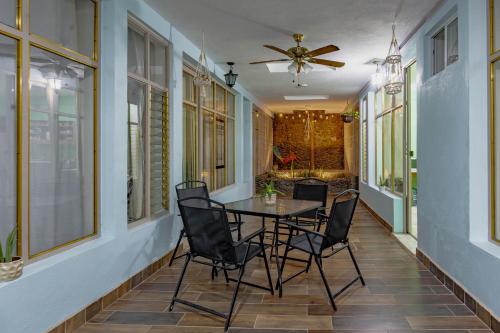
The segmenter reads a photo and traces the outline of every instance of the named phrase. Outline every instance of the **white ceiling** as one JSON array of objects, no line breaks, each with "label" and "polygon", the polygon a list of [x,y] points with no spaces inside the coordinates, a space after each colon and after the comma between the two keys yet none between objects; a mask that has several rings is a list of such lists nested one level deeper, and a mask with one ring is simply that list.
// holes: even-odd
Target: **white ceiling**
[{"label": "white ceiling", "polygon": [[[336,112],[342,111],[348,98],[354,97],[368,81],[376,66],[364,64],[374,58],[385,58],[391,38],[391,25],[397,12],[397,37],[401,43],[440,0],[236,0],[144,0],[149,4],[194,43],[200,45],[202,31],[204,31],[207,55],[217,63],[235,61],[235,72],[239,74],[238,81],[273,112],[288,112],[295,109],[313,108]],[[266,65],[248,65],[252,61],[282,58],[281,54],[262,47],[263,44],[270,44],[285,49],[294,46],[292,34],[297,32],[305,35],[303,46],[313,49],[332,43],[339,47],[340,51],[322,56],[322,58],[346,62],[345,66],[335,71],[321,71],[309,73],[304,80],[308,87],[296,88],[292,83],[292,76],[287,73],[270,73]],[[308,95],[330,95],[329,100],[305,101],[284,101],[283,95]]]}]

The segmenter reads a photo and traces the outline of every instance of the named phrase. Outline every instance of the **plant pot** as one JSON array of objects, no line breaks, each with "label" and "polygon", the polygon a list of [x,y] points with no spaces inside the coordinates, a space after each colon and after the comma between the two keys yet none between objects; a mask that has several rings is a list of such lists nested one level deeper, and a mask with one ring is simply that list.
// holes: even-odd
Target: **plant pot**
[{"label": "plant pot", "polygon": [[266,195],[265,198],[265,203],[269,205],[273,205],[276,204],[276,200],[277,196],[276,193],[271,194],[270,196]]},{"label": "plant pot", "polygon": [[0,281],[7,281],[16,279],[21,276],[23,268],[23,261],[21,257],[12,257],[13,261],[11,262],[4,263],[0,263]]},{"label": "plant pot", "polygon": [[382,186],[378,186],[378,188],[380,192],[383,191],[384,187]]},{"label": "plant pot", "polygon": [[344,123],[351,123],[354,119],[355,118],[351,115],[343,115],[341,116]]}]

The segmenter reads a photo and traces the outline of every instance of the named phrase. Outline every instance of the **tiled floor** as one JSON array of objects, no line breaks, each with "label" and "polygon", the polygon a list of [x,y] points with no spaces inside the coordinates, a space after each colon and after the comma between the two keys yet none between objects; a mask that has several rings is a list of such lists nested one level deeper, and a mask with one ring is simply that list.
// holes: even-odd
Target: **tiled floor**
[{"label": "tiled floor", "polygon": [[[230,333],[261,333],[265,332],[284,333],[320,333],[341,332],[345,333],[364,332],[374,333],[389,332],[438,332],[442,333],[461,332],[489,333],[484,324],[475,316],[421,264],[400,245],[362,206],[358,205],[350,238],[357,259],[366,281],[366,288],[357,283],[337,299],[338,312],[334,313],[328,302],[316,267],[307,275],[303,275],[285,284],[283,298],[271,295],[262,290],[246,286],[242,287]],[[111,305],[84,326],[77,330],[78,333],[213,333],[223,331],[223,320],[177,304],[171,314],[167,310],[183,260],[179,260],[174,267],[164,267],[139,286]],[[224,311],[228,310],[233,284],[226,285],[222,276],[211,282],[209,268],[193,263],[189,269],[182,288],[182,297]],[[334,288],[338,288],[354,276],[355,272],[347,252],[323,261],[327,276]],[[245,275],[247,280],[262,283],[266,282],[262,259],[257,259],[249,266]],[[299,269],[298,264],[287,265],[284,276]],[[260,223],[246,222],[246,232],[259,227]],[[272,274],[274,281],[277,273],[273,269]]]}]

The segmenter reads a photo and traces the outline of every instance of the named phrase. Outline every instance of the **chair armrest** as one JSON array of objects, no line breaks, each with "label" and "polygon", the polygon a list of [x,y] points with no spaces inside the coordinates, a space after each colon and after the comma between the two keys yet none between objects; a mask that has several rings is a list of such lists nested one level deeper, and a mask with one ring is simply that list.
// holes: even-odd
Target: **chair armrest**
[{"label": "chair armrest", "polygon": [[251,234],[244,237],[238,241],[237,242],[233,242],[233,246],[237,247],[238,246],[250,240],[263,233],[265,230],[266,229],[262,228],[256,231]]},{"label": "chair armrest", "polygon": [[322,218],[328,219],[329,217],[329,216],[323,213],[319,213],[318,211],[317,216],[317,217]]},{"label": "chair armrest", "polygon": [[282,221],[284,222],[279,222],[279,224],[284,224],[288,226],[293,229],[301,231],[307,233],[315,235],[320,237],[325,238],[325,235],[318,232],[307,229],[299,226],[293,223]]}]

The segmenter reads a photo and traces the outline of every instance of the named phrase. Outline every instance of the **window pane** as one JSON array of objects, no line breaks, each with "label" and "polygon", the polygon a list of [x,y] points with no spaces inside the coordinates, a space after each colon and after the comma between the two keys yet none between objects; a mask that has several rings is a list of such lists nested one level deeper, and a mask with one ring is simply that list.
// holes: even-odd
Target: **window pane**
[{"label": "window pane", "polygon": [[232,93],[228,92],[227,93],[227,113],[229,117],[235,117],[235,97]]},{"label": "window pane", "polygon": [[225,89],[218,85],[216,85],[216,104],[215,108],[218,112],[225,113],[226,109],[225,108]]},{"label": "window pane", "polygon": [[196,103],[195,86],[193,80],[193,76],[185,72],[183,72],[183,99],[190,102],[195,103]]},{"label": "window pane", "polygon": [[214,189],[213,181],[214,159],[214,151],[213,147],[214,143],[214,118],[213,113],[205,111],[203,114],[203,150],[202,155],[203,159],[202,172],[202,180],[206,182],[210,192]]},{"label": "window pane", "polygon": [[145,216],[145,181],[144,177],[145,167],[145,145],[144,141],[145,127],[146,89],[145,85],[130,78],[128,81],[128,175],[127,184],[128,190],[127,194],[128,198],[128,219],[129,223],[140,219]]},{"label": "window pane", "polygon": [[227,185],[233,184],[235,181],[235,124],[234,120],[228,119],[227,122],[227,160],[226,164],[227,174]]},{"label": "window pane", "polygon": [[404,158],[403,154],[404,134],[404,121],[403,108],[399,108],[393,113],[394,119],[394,191],[403,194],[403,164]]},{"label": "window pane", "polygon": [[150,44],[150,79],[154,82],[163,87],[167,87],[167,75],[166,71],[167,67],[167,48],[164,43],[159,42],[151,39]]},{"label": "window pane", "polygon": [[150,207],[151,215],[160,212],[168,208],[168,160],[167,151],[168,139],[168,118],[166,105],[167,101],[165,92],[156,89],[152,89],[151,94],[150,127]]},{"label": "window pane", "polygon": [[435,74],[443,70],[445,66],[444,57],[445,59],[445,30],[443,29],[437,33],[433,38],[433,74]]},{"label": "window pane", "polygon": [[34,1],[30,1],[30,32],[88,56],[93,57],[94,47],[95,3],[90,0],[38,0]]},{"label": "window pane", "polygon": [[136,74],[142,77],[145,77],[145,39],[143,34],[136,31],[129,27],[128,30],[128,72]]},{"label": "window pane", "polygon": [[205,96],[202,100],[202,106],[212,109],[214,108],[213,89],[213,83],[209,86],[204,88],[205,90]]},{"label": "window pane", "polygon": [[380,117],[376,119],[376,184],[380,186],[380,185],[384,185],[385,179],[383,176],[383,130],[382,126],[384,118]]},{"label": "window pane", "polygon": [[16,151],[17,153],[16,122],[17,111],[16,90],[17,75],[16,71],[17,63],[17,42],[13,39],[0,35],[0,47],[3,51],[0,55],[0,140],[1,144],[0,155],[0,212],[2,212],[2,217],[0,220],[0,243],[5,244],[6,238],[9,232],[16,226],[17,212],[17,192],[16,187],[17,171],[16,173],[17,166]]},{"label": "window pane", "polygon": [[94,222],[94,172],[93,168],[94,140],[93,129],[94,97],[94,70],[85,66],[35,47],[31,47],[30,90],[30,241],[30,256],[95,233]]},{"label": "window pane", "polygon": [[2,0],[0,7],[0,22],[4,24],[8,25],[12,27],[16,27],[17,9],[17,4],[18,0]]},{"label": "window pane", "polygon": [[497,240],[500,240],[500,144],[498,144],[500,141],[500,88],[499,80],[500,76],[500,61],[496,61],[493,68],[494,82],[494,103],[495,139],[494,151],[495,157],[495,201],[495,213],[496,211],[495,220],[496,226],[495,230],[497,235],[494,235]]},{"label": "window pane", "polygon": [[196,180],[198,179],[197,172],[196,173],[197,167],[196,163],[197,159],[196,138],[198,137],[197,132],[197,127],[196,125],[198,121],[197,115],[196,108],[190,105],[184,104],[184,138],[183,151],[184,155],[183,162],[183,181]]},{"label": "window pane", "polygon": [[447,65],[449,65],[457,61],[459,57],[458,52],[458,18],[455,19],[455,20],[450,23],[447,27]]},{"label": "window pane", "polygon": [[375,114],[377,115],[381,113],[382,113],[382,110],[383,96],[382,97],[383,89],[379,89],[375,94],[374,102],[375,104]]},{"label": "window pane", "polygon": [[226,155],[225,148],[225,119],[217,116],[216,125],[216,159],[215,163],[216,165],[216,188],[221,188],[225,186],[225,159]]},{"label": "window pane", "polygon": [[494,12],[492,13],[491,14],[493,18],[493,31],[494,39],[493,44],[494,42],[493,49],[495,51],[499,49],[500,49],[500,4],[499,0],[494,0]]},{"label": "window pane", "polygon": [[384,185],[392,189],[392,176],[391,153],[392,148],[391,145],[391,129],[392,113],[387,113],[389,114],[384,115],[382,119],[383,125],[382,131],[383,159],[383,170],[382,174],[384,182]]}]

